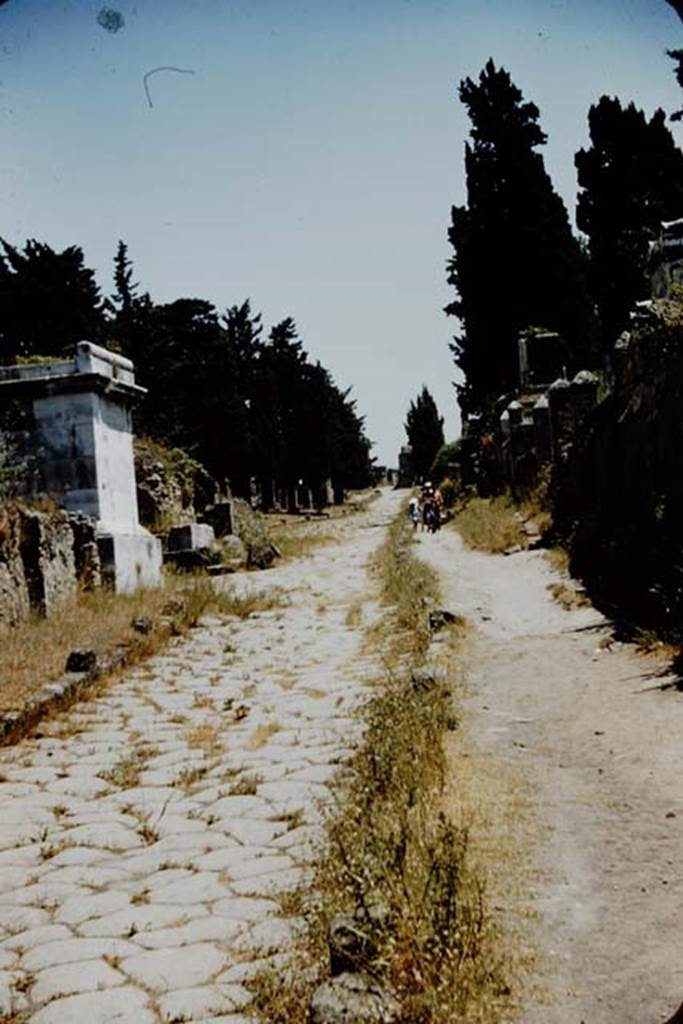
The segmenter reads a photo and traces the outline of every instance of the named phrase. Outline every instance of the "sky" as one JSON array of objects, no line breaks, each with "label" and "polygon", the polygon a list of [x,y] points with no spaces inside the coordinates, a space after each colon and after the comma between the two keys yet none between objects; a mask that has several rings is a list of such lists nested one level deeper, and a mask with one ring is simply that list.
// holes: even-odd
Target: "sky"
[{"label": "sky", "polygon": [[[573,154],[587,143],[587,108],[605,92],[651,111],[678,109],[681,97],[665,49],[683,45],[683,24],[665,0],[163,0],[6,0],[0,7],[0,236],[17,245],[32,237],[56,248],[79,244],[105,295],[112,291],[112,258],[119,238],[128,244],[137,279],[158,303],[189,295],[209,299],[221,310],[249,298],[267,326],[293,315],[309,355],[329,368],[340,387],[352,387],[379,462],[395,466],[408,405],[425,383],[444,417],[447,440],[458,436],[459,422],[449,341],[458,324],[441,311],[454,296],[445,281],[450,206],[465,201],[463,154],[469,124],[456,93],[460,79],[477,76],[489,56],[507,68],[526,97],[540,106],[547,167],[573,218],[576,192]],[[495,277],[506,272],[491,252],[491,300],[495,301]],[[100,16],[104,7],[121,18]]]}]

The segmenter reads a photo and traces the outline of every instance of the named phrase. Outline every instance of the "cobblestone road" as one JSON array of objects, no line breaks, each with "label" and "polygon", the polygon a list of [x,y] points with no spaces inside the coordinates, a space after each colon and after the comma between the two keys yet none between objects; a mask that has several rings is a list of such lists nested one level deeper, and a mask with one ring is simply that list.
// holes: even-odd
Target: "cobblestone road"
[{"label": "cobblestone road", "polygon": [[201,1021],[205,1024],[241,1024],[250,995],[242,982],[269,958],[284,955],[297,925],[281,916],[277,895],[306,882],[328,782],[350,750],[359,727],[351,713],[367,692],[363,683],[377,668],[361,650],[362,632],[356,619],[361,600],[366,623],[377,611],[367,599],[366,558],[382,538],[379,528],[397,508],[397,495],[385,493],[369,510],[339,524],[341,543],[269,572],[239,577],[237,586],[254,589],[280,588],[285,602],[244,621],[212,619],[107,689],[103,696],[81,704],[42,726],[36,736],[0,752],[0,1017],[38,1024],[153,1024],[160,1022]]}]

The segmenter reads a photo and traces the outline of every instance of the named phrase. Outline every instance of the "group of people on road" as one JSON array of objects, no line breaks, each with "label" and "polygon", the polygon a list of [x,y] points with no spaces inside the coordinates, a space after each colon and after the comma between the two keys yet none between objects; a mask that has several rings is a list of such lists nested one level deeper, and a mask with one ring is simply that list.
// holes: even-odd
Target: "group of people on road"
[{"label": "group of people on road", "polygon": [[430,533],[436,533],[441,527],[441,523],[443,504],[443,498],[438,488],[434,488],[431,482],[427,481],[423,485],[419,496],[412,496],[409,505],[409,513],[415,531],[421,524],[421,529]]}]

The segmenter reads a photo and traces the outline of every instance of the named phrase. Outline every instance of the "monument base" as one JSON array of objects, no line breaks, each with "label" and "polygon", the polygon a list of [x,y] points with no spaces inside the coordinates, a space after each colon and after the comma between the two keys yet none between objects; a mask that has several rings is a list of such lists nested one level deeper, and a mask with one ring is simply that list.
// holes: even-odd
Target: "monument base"
[{"label": "monument base", "polygon": [[130,593],[141,587],[160,587],[162,575],[162,549],[160,540],[152,535],[143,531],[135,533],[125,534],[121,533],[105,534],[98,537],[98,543],[103,581],[117,593]]}]

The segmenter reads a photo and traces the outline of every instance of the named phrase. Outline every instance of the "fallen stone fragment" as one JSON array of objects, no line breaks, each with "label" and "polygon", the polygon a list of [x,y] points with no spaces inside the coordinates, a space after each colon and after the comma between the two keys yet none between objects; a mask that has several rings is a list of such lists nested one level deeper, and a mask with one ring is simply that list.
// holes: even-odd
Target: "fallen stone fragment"
[{"label": "fallen stone fragment", "polygon": [[429,612],[429,629],[435,632],[448,625],[460,624],[464,622],[462,617],[444,609],[439,609]]},{"label": "fallen stone fragment", "polygon": [[71,651],[67,659],[65,671],[73,673],[88,672],[94,671],[97,665],[97,654],[94,650],[88,649],[78,649]]},{"label": "fallen stone fragment", "polygon": [[328,932],[328,943],[330,959],[330,969],[333,977],[348,972],[357,971],[367,966],[375,953],[376,948],[367,927],[363,927],[352,914],[339,914],[332,919]]},{"label": "fallen stone fragment", "polygon": [[148,617],[142,616],[132,620],[131,624],[134,631],[143,635],[147,635],[152,631],[153,625],[152,620]]},{"label": "fallen stone fragment", "polygon": [[275,560],[279,555],[278,550],[270,543],[256,543],[248,545],[247,554],[247,568],[264,569],[270,568]]},{"label": "fallen stone fragment", "polygon": [[366,974],[343,973],[321,985],[312,995],[309,1012],[309,1024],[392,1024],[399,1021],[400,1005],[387,986]]},{"label": "fallen stone fragment", "polygon": [[416,691],[426,692],[434,688],[437,682],[436,674],[432,669],[424,668],[414,668],[411,673],[411,680],[413,687]]}]

